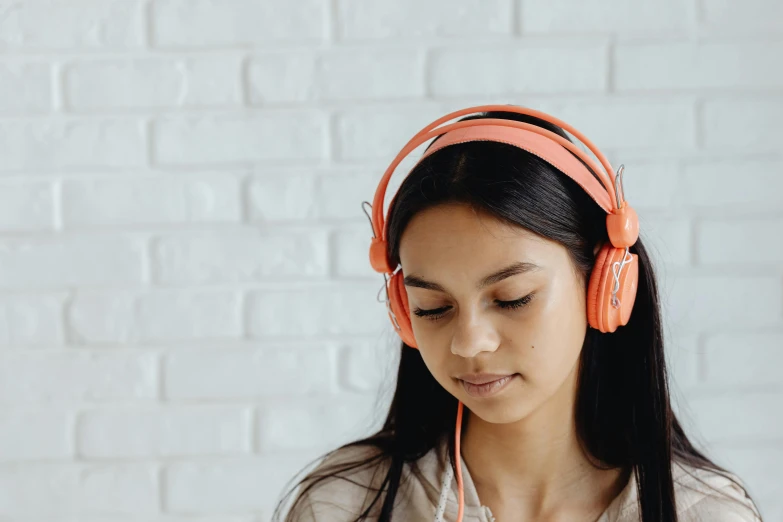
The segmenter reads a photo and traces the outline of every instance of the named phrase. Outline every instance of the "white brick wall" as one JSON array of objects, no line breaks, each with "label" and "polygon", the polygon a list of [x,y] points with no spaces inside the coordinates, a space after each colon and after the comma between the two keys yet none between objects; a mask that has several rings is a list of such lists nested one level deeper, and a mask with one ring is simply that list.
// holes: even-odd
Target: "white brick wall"
[{"label": "white brick wall", "polygon": [[783,408],[783,202],[783,67],[783,7],[777,0],[588,0],[453,0],[440,2],[360,0],[0,0],[0,519],[17,522],[265,522],[287,480],[309,460],[334,444],[362,435],[381,420],[375,394],[393,381],[396,341],[377,295],[383,281],[368,266],[369,223],[361,210],[388,163],[414,131],[447,111],[481,103],[517,103],[548,111],[576,126],[626,169],[626,187],[659,265],[676,407],[695,439],[745,478],[769,521],[783,521]]}]

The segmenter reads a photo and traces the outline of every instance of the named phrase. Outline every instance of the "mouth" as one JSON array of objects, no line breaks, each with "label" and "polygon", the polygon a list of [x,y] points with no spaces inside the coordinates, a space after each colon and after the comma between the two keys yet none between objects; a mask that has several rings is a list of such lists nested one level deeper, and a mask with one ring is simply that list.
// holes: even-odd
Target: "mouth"
[{"label": "mouth", "polygon": [[490,377],[486,376],[479,378],[475,377],[471,377],[472,382],[466,379],[458,379],[467,393],[472,396],[478,398],[483,398],[492,396],[497,394],[507,387],[510,382],[518,375],[516,374],[510,374],[510,375]]}]

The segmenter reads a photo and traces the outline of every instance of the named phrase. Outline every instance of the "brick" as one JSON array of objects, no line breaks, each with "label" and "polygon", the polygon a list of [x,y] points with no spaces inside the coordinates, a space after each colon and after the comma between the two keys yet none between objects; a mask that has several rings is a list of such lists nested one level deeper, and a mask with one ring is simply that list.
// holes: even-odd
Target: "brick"
[{"label": "brick", "polygon": [[86,226],[95,227],[150,224],[161,225],[187,223],[240,222],[241,216],[240,181],[237,176],[226,174],[197,174],[189,172],[186,176],[140,176],[129,179],[65,179],[62,184],[62,221],[65,228]]},{"label": "brick", "polygon": [[188,47],[198,47],[218,45],[250,45],[289,41],[321,41],[325,35],[328,4],[315,0],[292,2],[281,0],[267,0],[263,2],[249,2],[245,0],[157,0],[152,3],[151,12],[153,41],[156,46],[165,47],[177,46]]},{"label": "brick", "polygon": [[701,14],[700,34],[721,37],[725,37],[729,35],[743,35],[757,37],[780,35],[780,21],[783,17],[783,4],[775,0],[748,0],[741,4],[730,0],[704,0],[700,2]]},{"label": "brick", "polygon": [[552,102],[550,107],[541,109],[567,122],[584,134],[597,146],[602,150],[607,149],[655,150],[660,149],[691,149],[695,144],[695,109],[692,103],[687,101],[670,100],[617,98],[610,101]]},{"label": "brick", "polygon": [[317,197],[318,178],[309,173],[283,171],[273,175],[257,176],[250,179],[247,186],[249,217],[251,221],[273,223],[289,221],[296,221],[311,220],[317,216],[316,208],[321,204],[321,199]]},{"label": "brick", "polygon": [[675,274],[672,280],[671,288],[665,293],[664,318],[675,326],[690,329],[748,328],[775,325],[779,325],[783,316],[783,298],[781,294],[779,278],[747,275],[739,276],[686,275]]},{"label": "brick", "polygon": [[568,47],[562,45],[555,47],[531,46],[508,48],[478,48],[447,50],[434,53],[431,60],[430,91],[437,96],[494,95],[525,93],[567,93],[600,92],[606,90],[608,70],[607,54],[604,45],[582,45]]},{"label": "brick", "polygon": [[143,410],[131,409],[96,410],[83,413],[79,420],[77,434],[79,456],[89,458],[125,458],[239,454],[248,452],[250,448],[251,411],[242,407],[205,406],[182,407],[178,406]]},{"label": "brick", "polygon": [[[779,192],[769,189],[779,183],[783,173],[783,162],[774,160],[747,160],[727,159],[719,161],[708,160],[697,162],[689,162],[684,165],[681,191],[683,200],[691,207],[711,208],[719,211],[723,215],[768,209],[781,209]],[[736,182],[741,179],[741,183]]]},{"label": "brick", "polygon": [[676,0],[665,0],[656,4],[639,1],[607,0],[574,3],[568,0],[556,0],[544,2],[522,2],[519,11],[519,24],[522,34],[537,35],[560,34],[611,34],[620,36],[625,39],[631,38],[652,37],[661,38],[683,36],[689,34],[690,7],[687,3]]},{"label": "brick", "polygon": [[320,68],[318,57],[314,52],[295,52],[289,51],[284,53],[272,53],[256,56],[250,59],[247,68],[247,73],[248,96],[251,103],[258,105],[281,103],[302,103],[316,99],[320,99],[321,94],[319,82],[324,75]]},{"label": "brick", "polygon": [[52,183],[47,181],[9,181],[0,183],[0,230],[11,231],[29,231],[50,230],[54,228],[55,217],[53,187]]},{"label": "brick", "polygon": [[421,97],[425,96],[424,73],[424,54],[419,48],[395,49],[358,50],[331,52],[322,54],[300,53],[277,53],[258,56],[251,60],[248,70],[249,97],[255,104],[343,100],[379,100]]},{"label": "brick", "polygon": [[143,279],[143,263],[144,247],[140,240],[115,234],[111,236],[96,236],[66,237],[51,239],[17,238],[8,238],[0,242],[0,265],[3,269],[0,273],[0,287],[29,289],[33,288],[62,287],[73,285],[94,285],[140,283]]},{"label": "brick", "polygon": [[73,438],[71,434],[73,421],[71,413],[54,409],[27,408],[23,410],[0,410],[0,461],[15,461],[53,459],[65,459],[73,457]]},{"label": "brick", "polygon": [[[346,109],[336,115],[336,142],[338,159],[347,160],[360,160],[382,158],[390,163],[408,140],[425,125],[443,115],[438,107],[431,105],[416,105],[396,107]],[[383,174],[381,170],[378,179]]]},{"label": "brick", "polygon": [[272,233],[240,230],[217,233],[178,234],[158,237],[153,243],[152,258],[155,268],[155,280],[163,284],[233,282],[246,282],[270,280],[279,281],[289,279],[322,278],[328,274],[328,261],[327,235],[322,231],[294,230]]},{"label": "brick", "polygon": [[699,262],[706,265],[727,264],[757,265],[779,266],[783,265],[783,242],[770,239],[780,237],[780,231],[783,226],[783,217],[776,219],[771,218],[757,219],[715,219],[701,222],[698,232],[698,250]]},{"label": "brick", "polygon": [[698,385],[702,350],[698,345],[698,334],[683,334],[677,333],[673,335],[665,335],[666,341],[665,351],[667,368],[671,387],[679,392],[683,390],[689,390]]},{"label": "brick", "polygon": [[513,30],[511,0],[458,0],[450,2],[447,10],[442,5],[417,2],[413,0],[399,0],[393,4],[376,0],[339,0],[338,5],[338,33],[341,39],[348,40],[384,39],[395,40],[404,37],[468,37],[497,36],[510,35]]},{"label": "brick", "polygon": [[[308,288],[277,291],[270,290],[250,293],[248,297],[248,310],[249,332],[256,337],[271,337],[294,336],[299,337],[333,335],[376,335],[391,328],[384,304],[376,301],[376,297],[384,281],[376,283],[332,286],[314,285]],[[291,313],[306,304],[307,314]]]},{"label": "brick", "polygon": [[[327,171],[320,175],[314,175],[313,169],[279,169],[254,176],[249,180],[247,191],[248,195],[249,219],[254,222],[278,223],[289,222],[308,222],[319,223],[325,221],[361,221],[366,223],[369,231],[369,222],[362,209],[362,201],[372,202],[375,190],[383,172],[383,167],[375,166],[362,168],[341,168],[336,172]],[[394,178],[390,184],[390,192],[394,184],[401,178]],[[345,201],[354,201],[352,205],[346,205]]]},{"label": "brick", "polygon": [[718,334],[708,337],[705,343],[705,384],[719,388],[732,387],[775,387],[781,379],[778,370],[783,362],[783,354],[780,349],[783,344],[783,333],[759,333]]},{"label": "brick", "polygon": [[712,455],[718,458],[725,467],[738,475],[748,489],[764,520],[772,520],[783,519],[783,500],[780,496],[777,471],[783,463],[783,449],[773,444],[764,444],[718,443],[711,447]]},{"label": "brick", "polygon": [[[164,369],[165,396],[170,399],[237,399],[306,396],[330,391],[334,370],[334,363],[328,347],[320,344],[300,345],[281,344],[262,349],[249,350],[181,352],[169,354],[166,359]],[[292,380],[293,375],[300,376]]]},{"label": "brick", "polygon": [[49,110],[52,104],[52,84],[50,67],[49,63],[5,61],[0,64],[0,113],[19,113],[42,112]]},{"label": "brick", "polygon": [[0,170],[12,170],[72,167],[110,167],[137,166],[143,164],[145,156],[145,149],[141,122],[130,119],[79,119],[65,120],[50,118],[43,120],[8,120],[0,122],[0,156],[3,160],[0,164]]},{"label": "brick", "polygon": [[159,120],[154,123],[154,156],[156,161],[163,164],[189,164],[262,161],[269,160],[315,160],[324,157],[326,150],[326,138],[327,126],[325,116],[315,112],[286,111],[265,113],[254,112],[195,117],[172,117]]},{"label": "brick", "polygon": [[64,329],[61,317],[65,294],[21,295],[6,295],[0,296],[0,345],[16,346],[35,345],[50,345],[61,344],[64,340]]},{"label": "brick", "polygon": [[383,282],[381,275],[374,271],[369,262],[369,249],[372,237],[372,233],[369,223],[361,227],[355,226],[350,228],[344,227],[335,233],[332,239],[333,256],[335,260],[334,274],[339,277],[372,279],[379,281],[379,285]]},{"label": "brick", "polygon": [[47,0],[16,0],[7,5],[0,23],[0,46],[12,49],[133,49],[142,47],[144,43],[144,2],[135,0],[81,0],[64,3]]},{"label": "brick", "polygon": [[668,209],[681,206],[682,202],[680,196],[682,171],[675,161],[667,160],[647,160],[637,161],[631,160],[612,163],[615,173],[621,164],[625,165],[623,176],[623,185],[626,198],[637,211]]},{"label": "brick", "polygon": [[639,217],[640,225],[640,236],[645,243],[648,251],[655,260],[656,264],[663,263],[675,266],[686,266],[691,264],[691,251],[692,237],[690,220],[681,218],[650,217],[643,215]]},{"label": "brick", "polygon": [[106,59],[75,62],[66,67],[64,73],[64,94],[68,107],[76,109],[131,108],[156,108],[178,106],[240,105],[242,97],[240,83],[241,56],[235,55],[214,55],[174,59],[160,58],[128,59],[124,60]]},{"label": "brick", "polygon": [[157,472],[155,465],[145,464],[106,464],[99,466],[89,466],[73,464],[29,463],[22,467],[16,466],[0,467],[0,487],[5,492],[0,498],[0,510],[5,516],[20,517],[50,517],[96,515],[147,515],[156,513],[159,502]]},{"label": "brick", "polygon": [[770,412],[778,411],[783,395],[779,392],[767,392],[720,394],[701,395],[688,398],[688,407],[699,430],[709,444],[732,442],[754,443],[779,441],[783,433],[783,421],[778,415],[770,415]]},{"label": "brick", "polygon": [[[324,176],[319,179],[316,214],[320,219],[360,221],[366,223],[367,231],[371,234],[370,223],[363,210],[362,201],[372,204],[376,189],[383,175],[385,167],[367,167],[353,172],[347,171],[329,176]],[[390,182],[388,195],[403,180],[406,170],[401,166]],[[367,212],[371,215],[371,209],[365,205]],[[352,205],[346,205],[345,201],[351,201]],[[391,197],[390,195],[387,199],[387,205]]]},{"label": "brick", "polygon": [[141,341],[161,341],[238,338],[242,336],[241,296],[235,292],[222,290],[163,290],[146,293],[120,292],[78,292],[67,313],[73,334],[72,342],[89,344],[98,343],[123,344]]},{"label": "brick", "polygon": [[152,353],[119,353],[51,352],[45,353],[3,354],[0,369],[0,401],[5,403],[32,402],[65,403],[84,401],[91,402],[156,399],[157,395],[157,357]]},{"label": "brick", "polygon": [[670,43],[633,45],[626,43],[615,48],[615,86],[618,91],[690,90],[717,89],[751,89],[774,88],[783,86],[783,71],[779,68],[769,67],[783,52],[783,45],[766,42],[741,43]]},{"label": "brick", "polygon": [[276,406],[262,408],[258,423],[259,443],[262,452],[318,450],[327,451],[346,442],[369,435],[371,428],[377,421],[374,397],[368,394],[364,396],[338,397],[310,401],[306,404],[280,403]]},{"label": "brick", "polygon": [[783,138],[783,131],[777,123],[783,118],[783,97],[775,97],[752,99],[708,100],[704,101],[702,127],[704,135],[703,141],[706,147],[723,151],[740,151],[744,154],[755,152],[778,152]]},{"label": "brick", "polygon": [[165,473],[164,492],[164,508],[167,513],[178,514],[217,514],[264,510],[269,512],[279,500],[287,481],[303,468],[314,455],[311,453],[302,455],[232,459],[214,463],[177,463],[169,465]]},{"label": "brick", "polygon": [[352,341],[343,345],[343,349],[340,354],[339,375],[339,383],[341,388],[347,391],[363,393],[376,393],[388,382],[389,376],[396,374],[399,365],[400,347],[399,342],[395,343],[364,342]]}]

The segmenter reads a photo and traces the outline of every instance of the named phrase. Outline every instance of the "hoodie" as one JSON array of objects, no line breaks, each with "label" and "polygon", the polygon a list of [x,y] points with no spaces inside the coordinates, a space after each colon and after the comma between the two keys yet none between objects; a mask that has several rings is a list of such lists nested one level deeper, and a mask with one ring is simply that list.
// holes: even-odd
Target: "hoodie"
[{"label": "hoodie", "polygon": [[[423,456],[413,465],[405,463],[392,515],[392,522],[456,522],[458,510],[458,486],[452,468],[448,463],[448,446],[442,442]],[[673,463],[672,469],[679,522],[755,522],[761,520],[757,508],[745,495],[743,490],[727,478],[717,473],[703,470],[679,463]],[[302,522],[350,522],[365,510],[378,491],[388,468],[376,465],[372,467],[362,467],[340,474],[338,478],[330,478],[316,485],[303,496],[294,521]],[[636,476],[631,472],[628,483],[595,522],[640,522]],[[463,522],[507,522],[495,519],[490,508],[481,503],[467,467],[463,458],[461,462],[464,500]],[[378,453],[377,449],[366,447],[351,447],[338,450],[320,463],[313,472],[318,472],[334,464],[361,460]],[[380,500],[370,511],[367,521],[376,521],[380,512]],[[709,488],[720,490],[720,495]]]}]

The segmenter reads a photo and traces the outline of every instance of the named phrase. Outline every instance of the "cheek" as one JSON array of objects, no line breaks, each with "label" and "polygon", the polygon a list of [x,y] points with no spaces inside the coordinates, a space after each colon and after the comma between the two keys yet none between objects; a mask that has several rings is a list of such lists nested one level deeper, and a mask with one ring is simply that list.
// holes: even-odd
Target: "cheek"
[{"label": "cheek", "polygon": [[534,314],[522,325],[517,329],[515,345],[522,358],[527,380],[545,387],[556,386],[570,371],[580,355],[586,329],[586,317],[578,316],[581,310],[567,299],[557,298],[539,304]]},{"label": "cheek", "polygon": [[527,346],[524,368],[526,378],[533,386],[545,389],[554,389],[558,387],[569,373],[579,353],[573,349],[573,345],[556,338],[549,338],[547,341],[541,339],[534,344]]},{"label": "cheek", "polygon": [[424,348],[419,350],[423,360],[429,371],[438,383],[445,389],[453,392],[456,385],[449,372],[448,359],[451,354],[447,349],[441,350],[434,348]]}]

